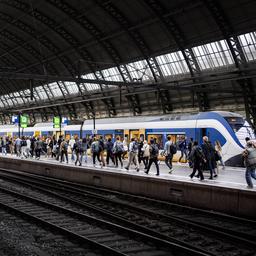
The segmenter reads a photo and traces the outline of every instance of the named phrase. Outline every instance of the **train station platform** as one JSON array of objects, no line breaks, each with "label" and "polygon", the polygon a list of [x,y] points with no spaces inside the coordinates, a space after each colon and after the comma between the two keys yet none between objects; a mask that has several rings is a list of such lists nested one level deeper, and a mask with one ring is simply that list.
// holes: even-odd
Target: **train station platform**
[{"label": "train station platform", "polygon": [[[123,168],[116,168],[112,165],[102,168],[98,164],[94,168],[90,157],[88,157],[88,163],[83,163],[83,166],[75,166],[74,162],[64,163],[59,163],[56,159],[48,158],[42,156],[40,160],[30,159],[21,159],[15,156],[6,155],[8,156],[0,156],[0,168],[9,169],[43,175],[51,177],[85,184],[98,186],[139,195],[146,196],[201,208],[210,209],[239,216],[243,216],[255,218],[256,206],[256,189],[248,189],[245,180],[245,168],[227,167],[223,170],[221,166],[217,179],[209,180],[209,172],[204,172],[205,180],[200,182],[196,177],[192,181],[189,176],[192,171],[187,164],[173,164],[173,172],[169,175],[169,170],[163,161],[160,164],[160,175],[156,176],[155,166],[153,165],[148,175],[144,173],[144,166],[142,162],[138,173],[132,165],[129,171]],[[128,160],[124,160],[125,167]]]}]

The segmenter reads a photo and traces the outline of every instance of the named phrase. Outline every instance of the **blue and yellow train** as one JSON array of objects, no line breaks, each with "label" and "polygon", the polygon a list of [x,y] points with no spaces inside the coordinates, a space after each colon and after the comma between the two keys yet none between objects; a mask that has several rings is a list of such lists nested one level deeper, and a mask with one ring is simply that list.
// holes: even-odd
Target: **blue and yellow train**
[{"label": "blue and yellow train", "polygon": [[[241,165],[241,153],[244,147],[244,141],[245,137],[249,137],[255,141],[255,135],[252,129],[246,120],[240,115],[236,113],[219,111],[213,112],[205,112],[192,115],[173,115],[117,118],[100,119],[96,120],[96,124],[97,136],[101,135],[106,138],[111,138],[114,140],[117,136],[128,141],[133,137],[149,140],[154,137],[163,149],[166,138],[169,134],[174,142],[178,141],[181,137],[192,138],[202,144],[202,136],[208,136],[212,144],[217,140],[222,144],[223,159],[227,165],[236,166]],[[67,125],[60,130],[53,128],[52,123],[45,123],[37,124],[33,127],[24,128],[22,132],[24,136],[43,136],[54,135],[58,137],[60,133],[69,139],[71,136],[76,137],[88,137],[92,135],[93,131],[93,120],[86,120],[83,125]],[[14,137],[18,135],[18,129],[15,125],[0,126],[0,136],[6,135]]]}]

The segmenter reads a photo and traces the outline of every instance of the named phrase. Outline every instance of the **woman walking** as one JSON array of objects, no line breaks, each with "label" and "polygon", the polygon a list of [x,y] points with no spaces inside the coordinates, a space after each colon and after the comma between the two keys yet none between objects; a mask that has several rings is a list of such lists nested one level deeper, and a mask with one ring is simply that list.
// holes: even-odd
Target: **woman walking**
[{"label": "woman walking", "polygon": [[202,170],[202,166],[205,161],[206,163],[206,159],[202,150],[200,146],[199,146],[197,141],[194,141],[191,153],[190,154],[190,160],[192,161],[193,165],[193,172],[189,175],[192,180],[196,173],[196,171],[198,171],[198,175],[201,181],[205,179],[204,178]]},{"label": "woman walking", "polygon": [[148,164],[150,153],[149,149],[150,147],[147,142],[148,141],[144,140],[143,147],[142,146],[143,157],[142,159],[145,166],[144,170],[145,169],[147,169],[148,165]]},{"label": "woman walking", "polygon": [[217,139],[215,142],[215,149],[217,157],[216,161],[218,158],[217,165],[217,171],[219,174],[219,161],[222,166],[223,171],[225,169],[225,165],[222,158],[223,158],[222,149],[220,142]]}]

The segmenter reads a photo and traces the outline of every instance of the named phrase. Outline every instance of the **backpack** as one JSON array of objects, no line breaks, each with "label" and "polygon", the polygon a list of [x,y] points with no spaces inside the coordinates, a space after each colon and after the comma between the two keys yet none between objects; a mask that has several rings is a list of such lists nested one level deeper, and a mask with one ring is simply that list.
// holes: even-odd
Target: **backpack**
[{"label": "backpack", "polygon": [[67,151],[68,147],[68,145],[66,141],[63,141],[61,146],[63,151]]},{"label": "backpack", "polygon": [[76,152],[81,152],[82,150],[82,146],[80,141],[79,141],[75,142],[75,143],[73,147],[73,150]]},{"label": "backpack", "polygon": [[124,152],[123,145],[121,142],[117,142],[119,143],[116,143],[116,152],[119,153],[123,153]]},{"label": "backpack", "polygon": [[249,166],[256,166],[256,149],[254,148],[247,148],[246,150],[248,155],[247,156],[245,160],[246,161],[246,165]]},{"label": "backpack", "polygon": [[197,149],[196,147],[195,154],[195,155],[200,161],[203,160],[204,156],[202,149],[199,147]]},{"label": "backpack", "polygon": [[170,151],[172,154],[176,154],[177,153],[177,149],[176,145],[172,144],[170,146]]},{"label": "backpack", "polygon": [[27,146],[27,142],[24,140],[21,141],[21,146]]},{"label": "backpack", "polygon": [[87,144],[88,143],[81,142],[83,143],[79,142],[78,144],[80,148],[80,150],[82,150],[84,152],[88,149]]},{"label": "backpack", "polygon": [[105,149],[105,145],[103,140],[100,140],[98,141],[99,149],[100,152],[104,150]]},{"label": "backpack", "polygon": [[151,154],[153,157],[157,157],[159,153],[159,150],[156,144],[152,144],[154,145],[151,145]]},{"label": "backpack", "polygon": [[136,153],[138,150],[138,143],[134,141],[132,147],[131,152]]},{"label": "backpack", "polygon": [[95,142],[93,142],[91,146],[92,152],[98,153],[99,151],[99,142],[97,141]]}]

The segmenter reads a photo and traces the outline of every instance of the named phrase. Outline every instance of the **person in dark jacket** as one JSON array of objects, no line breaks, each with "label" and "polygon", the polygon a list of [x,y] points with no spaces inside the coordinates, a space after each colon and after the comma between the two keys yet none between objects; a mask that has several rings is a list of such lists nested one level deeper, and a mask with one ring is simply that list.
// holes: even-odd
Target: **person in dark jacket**
[{"label": "person in dark jacket", "polygon": [[76,165],[77,165],[78,162],[80,167],[82,165],[81,154],[83,154],[82,147],[82,142],[77,138],[76,137],[75,142],[73,146],[73,149],[76,156],[75,166]]},{"label": "person in dark jacket", "polygon": [[159,150],[158,146],[155,142],[154,139],[151,139],[150,142],[149,153],[150,151],[149,163],[147,167],[147,170],[145,172],[147,175],[149,171],[152,164],[152,163],[156,163],[155,164],[157,171],[156,175],[159,176],[160,172],[159,174],[159,169],[158,160]]},{"label": "person in dark jacket", "polygon": [[198,175],[200,179],[200,180],[204,180],[204,178],[202,170],[202,166],[205,161],[206,163],[206,160],[202,150],[200,146],[199,146],[197,141],[194,141],[192,149],[189,156],[190,161],[193,163],[193,172],[189,175],[192,180],[196,173],[196,171],[198,171]]},{"label": "person in dark jacket", "polygon": [[113,151],[113,145],[114,145],[111,139],[112,138],[109,138],[106,143],[106,149],[107,153],[106,162],[108,166],[109,164],[109,160],[110,158],[115,166],[115,163]]},{"label": "person in dark jacket", "polygon": [[255,172],[256,166],[256,149],[253,143],[249,140],[248,139],[244,152],[243,150],[244,163],[246,167],[246,171],[245,176],[247,184],[248,185],[247,188],[252,189],[253,187],[253,185],[252,178],[256,180],[256,176]]},{"label": "person in dark jacket", "polygon": [[138,159],[139,165],[143,160],[143,150],[142,152],[143,144],[143,138],[140,138],[139,142],[138,143]]},{"label": "person in dark jacket", "polygon": [[99,153],[101,161],[103,165],[104,167],[105,165],[105,161],[104,157],[105,145],[104,141],[103,136],[100,136],[99,141],[98,139],[99,145]]},{"label": "person in dark jacket", "polygon": [[181,155],[179,159],[179,162],[181,162],[185,154],[185,161],[187,161],[187,145],[186,138],[184,137],[182,137],[182,139],[179,144],[179,148],[181,152]]},{"label": "person in dark jacket", "polygon": [[[206,160],[206,169],[209,169],[210,173],[210,178],[208,179],[213,179],[214,170],[216,167],[215,154],[215,150],[213,146],[209,141],[207,136],[204,136],[203,139],[202,149]],[[214,177],[217,177],[217,174],[215,174]]]},{"label": "person in dark jacket", "polygon": [[57,162],[58,161],[60,157],[61,153],[61,151],[60,146],[63,140],[63,136],[61,135],[60,134],[58,141],[57,140],[57,144],[56,151],[57,149],[56,158]]},{"label": "person in dark jacket", "polygon": [[193,166],[193,164],[191,160],[190,159],[190,155],[192,150],[193,144],[193,138],[190,138],[190,140],[188,144],[188,158],[189,162],[188,160],[189,166],[191,169]]}]

